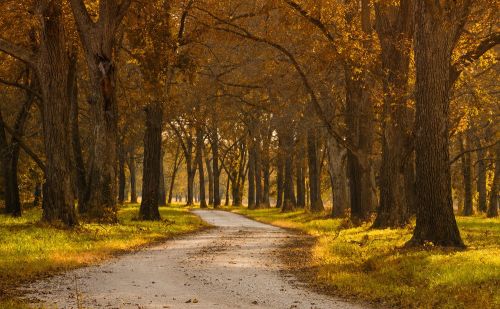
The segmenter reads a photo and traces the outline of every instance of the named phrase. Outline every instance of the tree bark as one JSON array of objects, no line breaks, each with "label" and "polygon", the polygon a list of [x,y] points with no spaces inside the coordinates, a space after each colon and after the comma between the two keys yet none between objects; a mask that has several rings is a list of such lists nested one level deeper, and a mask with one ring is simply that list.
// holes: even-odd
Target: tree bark
[{"label": "tree bark", "polygon": [[298,138],[297,149],[296,151],[297,155],[297,159],[295,160],[296,166],[296,176],[297,198],[297,207],[302,208],[306,208],[306,199],[305,195],[306,191],[306,185],[305,178],[306,166],[305,157],[306,157],[304,149],[305,147],[305,142],[302,136],[304,134],[300,134]]},{"label": "tree bark", "polygon": [[476,147],[480,149],[477,153],[477,181],[476,186],[478,194],[478,210],[481,212],[486,213],[488,208],[487,205],[487,170],[485,162],[485,150],[481,148],[481,142],[479,138],[476,138]]},{"label": "tree bark", "polygon": [[130,4],[130,0],[119,1],[99,1],[99,16],[96,22],[92,20],[83,0],[71,0],[70,2],[78,31],[83,47],[87,62],[91,88],[88,100],[90,104],[92,127],[89,173],[89,191],[88,216],[99,221],[116,222],[117,218],[116,196],[117,126],[117,107],[115,86],[116,74],[115,65],[113,61],[114,47],[116,40],[115,35],[122,20]]},{"label": "tree bark", "polygon": [[217,208],[221,205],[220,190],[220,179],[219,156],[219,141],[217,124],[215,122],[211,133],[212,156],[213,170],[213,181],[214,207]]},{"label": "tree bark", "polygon": [[70,107],[68,93],[68,77],[69,61],[66,52],[66,45],[65,32],[63,26],[62,5],[60,1],[53,0],[42,3],[40,9],[42,26],[38,64],[38,76],[43,98],[43,110],[42,114],[43,122],[45,152],[47,157],[45,174],[46,178],[44,195],[43,216],[44,220],[52,223],[61,222],[67,226],[74,226],[78,224],[75,208],[75,200],[73,192],[72,175],[70,125]]},{"label": "tree bark", "polygon": [[449,148],[449,91],[451,86],[450,73],[451,54],[457,37],[459,20],[454,20],[453,12],[448,13],[436,3],[432,3],[428,1],[416,1],[415,12],[416,23],[415,48],[416,71],[417,75],[416,84],[416,120],[415,131],[417,219],[413,236],[407,245],[422,245],[429,242],[439,246],[458,247],[464,247],[453,211],[451,187]]},{"label": "tree bark", "polygon": [[130,174],[130,203],[134,203],[133,204],[137,203],[137,196],[136,175],[136,171],[135,152],[136,151],[132,150],[129,155],[128,165]]},{"label": "tree bark", "polygon": [[462,171],[464,191],[464,195],[463,216],[469,216],[473,215],[472,186],[472,176],[471,172],[472,166],[471,156],[470,152],[466,152],[465,151],[466,147],[471,147],[470,143],[470,139],[468,136],[468,132],[463,136],[459,137],[460,148],[461,152],[465,152],[461,158],[462,167]]},{"label": "tree bark", "polygon": [[499,204],[498,206],[500,187],[500,142],[495,147],[495,170],[493,182],[490,192],[490,197],[488,210],[487,215],[490,218],[499,217]]},{"label": "tree bark", "polygon": [[349,206],[348,190],[346,161],[347,151],[330,136],[327,141],[327,145],[329,158],[328,162],[332,185],[333,197],[332,217],[337,218],[341,218],[346,217],[346,213]]},{"label": "tree bark", "polygon": [[142,197],[139,213],[139,220],[160,220],[159,203],[159,194],[160,174],[162,155],[162,131],[163,109],[161,102],[154,102],[146,107],[146,127],[144,141],[144,153],[143,174]]},{"label": "tree bark", "polygon": [[293,160],[294,162],[293,153],[293,132],[278,132],[282,134],[278,137],[283,139],[284,169],[284,185],[282,212],[286,212],[293,211],[296,206],[296,202],[294,190],[293,175]]},{"label": "tree bark", "polygon": [[277,187],[276,208],[281,208],[283,205],[284,182],[284,151],[281,139],[280,138],[276,161],[277,167]]},{"label": "tree bark", "polygon": [[412,19],[413,5],[412,0],[402,0],[397,4],[379,2],[376,6],[376,27],[381,43],[381,61],[384,74],[383,81],[384,97],[382,131],[382,160],[380,174],[380,201],[375,222],[373,228],[396,228],[405,226],[409,223],[410,211],[408,203],[411,197],[406,195],[412,193],[408,190],[408,185],[413,185],[413,179],[406,179],[412,175],[408,173],[406,166],[410,164],[405,161],[412,157],[408,148],[410,136],[410,126],[412,119],[407,105],[409,67],[411,39],[413,24]]},{"label": "tree bark", "polygon": [[[178,144],[176,151],[174,160],[174,164],[172,168],[172,173],[169,188],[168,201],[168,205],[171,205],[172,203],[173,194],[173,190],[177,173],[182,159],[178,158],[180,157],[180,147]],[[178,200],[177,195],[176,197],[176,203]]]},{"label": "tree bark", "polygon": [[204,138],[204,134],[201,128],[196,128],[196,163],[198,167],[199,179],[199,185],[200,207],[203,208],[207,208],[205,193],[205,178],[203,164],[203,158]]},{"label": "tree bark", "polygon": [[167,204],[166,185],[165,181],[164,164],[164,159],[163,150],[162,152],[160,162],[160,171],[159,190],[159,206],[166,206]]},{"label": "tree bark", "polygon": [[317,145],[318,141],[317,135],[314,129],[310,129],[307,134],[308,165],[309,175],[309,185],[310,197],[311,207],[310,205],[311,212],[316,213],[324,211],[324,208],[321,196],[321,182],[320,163],[318,157],[318,149]]},{"label": "tree bark", "polygon": [[68,89],[70,102],[71,102],[71,141],[72,151],[74,158],[74,166],[77,192],[78,206],[78,212],[82,214],[88,212],[88,204],[89,192],[87,184],[86,171],[80,138],[79,117],[78,86],[77,59],[77,54],[73,52],[70,56],[70,64],[68,81],[69,83]]},{"label": "tree bark", "polygon": [[255,209],[256,207],[256,196],[255,179],[256,181],[255,172],[255,153],[253,143],[251,140],[250,145],[249,155],[248,166],[248,208],[251,209]]},{"label": "tree bark", "polygon": [[208,183],[208,204],[213,206],[214,202],[214,187],[213,183],[214,183],[213,177],[213,173],[211,163],[211,161],[208,156],[206,152],[207,151],[204,151],[205,163],[207,169]]},{"label": "tree bark", "polygon": [[125,155],[122,143],[119,140],[118,153],[118,203],[123,204],[125,200],[125,188],[126,184],[125,165]]}]

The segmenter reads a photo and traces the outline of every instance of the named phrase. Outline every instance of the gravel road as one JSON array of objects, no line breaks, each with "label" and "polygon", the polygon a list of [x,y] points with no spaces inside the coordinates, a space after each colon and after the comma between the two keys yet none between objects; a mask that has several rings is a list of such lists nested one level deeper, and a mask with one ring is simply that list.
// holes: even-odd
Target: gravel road
[{"label": "gravel road", "polygon": [[350,308],[361,308],[363,307],[313,292],[297,282],[293,275],[283,273],[280,260],[274,252],[297,236],[288,231],[251,220],[239,215],[223,211],[197,210],[192,212],[216,227],[205,231],[169,240],[162,244],[133,253],[124,255],[97,266],[82,268],[45,280],[36,282],[27,287],[26,298],[39,301],[34,303],[34,307],[63,308],[281,308]]}]

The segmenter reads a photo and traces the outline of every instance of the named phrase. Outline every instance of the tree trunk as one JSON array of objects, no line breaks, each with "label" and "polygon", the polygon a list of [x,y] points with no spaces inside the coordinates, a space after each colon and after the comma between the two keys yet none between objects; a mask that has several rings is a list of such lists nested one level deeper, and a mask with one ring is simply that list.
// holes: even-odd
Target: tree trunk
[{"label": "tree trunk", "polygon": [[369,220],[373,206],[375,185],[372,180],[372,160],[370,159],[371,147],[373,143],[373,128],[370,124],[373,120],[372,116],[373,108],[369,99],[367,99],[366,89],[363,89],[363,83],[348,70],[346,70],[346,120],[348,132],[348,142],[358,150],[356,154],[349,150],[347,155],[350,195],[351,219],[356,222]]},{"label": "tree trunk", "polygon": [[308,163],[309,177],[309,186],[311,206],[310,205],[311,212],[315,213],[324,211],[324,208],[321,196],[321,186],[320,163],[318,157],[318,149],[317,145],[318,141],[317,135],[314,131],[314,129],[309,129],[307,136]]},{"label": "tree trunk", "polygon": [[203,159],[204,137],[204,133],[200,128],[196,128],[196,163],[198,167],[199,179],[199,185],[200,207],[203,208],[207,208],[205,193],[205,178],[203,164]]},{"label": "tree trunk", "polygon": [[89,193],[87,183],[87,178],[85,165],[83,157],[82,148],[80,139],[79,116],[78,87],[77,58],[77,54],[73,52],[70,56],[70,65],[68,81],[69,83],[68,89],[69,93],[69,97],[71,104],[71,139],[72,153],[74,157],[74,166],[77,192],[78,208],[79,213],[86,213],[88,204]]},{"label": "tree trunk", "polygon": [[276,204],[276,208],[281,208],[283,205],[284,182],[284,151],[282,145],[281,139],[280,138],[276,162],[277,160],[277,191]]},{"label": "tree trunk", "polygon": [[89,199],[87,216],[100,221],[117,222],[116,191],[117,134],[118,122],[116,95],[116,74],[115,65],[113,61],[114,49],[116,41],[115,35],[130,4],[130,0],[119,1],[99,1],[99,17],[97,21],[93,22],[83,0],[71,0],[70,2],[77,28],[86,58],[90,83],[89,98],[92,132],[89,153]]},{"label": "tree trunk", "polygon": [[[193,205],[194,193],[194,181],[195,173],[196,169],[194,168],[193,167],[191,150],[188,151],[190,152],[185,155],[186,159],[187,179],[187,188],[186,205],[189,206]],[[192,150],[192,146],[188,148]]]},{"label": "tree trunk", "polygon": [[228,175],[226,182],[225,199],[225,205],[226,207],[229,206],[230,202],[229,192],[230,190],[230,179]]},{"label": "tree trunk", "polygon": [[296,176],[297,198],[297,207],[302,208],[306,208],[306,201],[305,194],[306,190],[305,175],[306,170],[305,153],[304,149],[305,145],[303,137],[299,137],[298,140],[297,159],[295,160],[296,166]]},{"label": "tree trunk", "polygon": [[213,205],[214,203],[214,187],[213,183],[214,183],[213,177],[213,173],[211,163],[211,161],[208,156],[206,152],[204,150],[205,158],[205,164],[207,169],[208,179],[208,196],[209,194],[208,203],[209,205]]},{"label": "tree trunk", "polygon": [[255,169],[255,200],[256,208],[260,208],[263,198],[262,174],[262,173],[261,150],[259,134],[258,136],[257,134],[257,139],[254,145],[254,149]]},{"label": "tree trunk", "polygon": [[498,197],[500,190],[500,142],[495,147],[495,170],[493,182],[490,192],[490,198],[488,210],[487,215],[490,218],[498,217],[499,213],[498,210],[499,206],[498,203],[499,199]]},{"label": "tree trunk", "polygon": [[163,110],[161,102],[155,102],[146,107],[146,127],[144,141],[144,153],[143,174],[142,197],[139,213],[139,220],[160,220],[159,205],[159,194],[160,174],[162,155],[162,126]]},{"label": "tree trunk", "polygon": [[410,212],[408,201],[412,198],[407,196],[409,184],[413,185],[413,180],[405,178],[412,175],[407,172],[407,164],[409,149],[410,125],[413,121],[407,106],[409,66],[412,30],[413,26],[411,15],[413,8],[412,0],[402,0],[397,4],[379,2],[376,6],[376,27],[381,43],[381,59],[384,75],[383,81],[384,97],[383,113],[382,156],[380,175],[380,202],[373,228],[397,228],[409,224]]},{"label": "tree trunk", "polygon": [[68,93],[68,76],[69,62],[66,52],[66,45],[65,32],[63,27],[62,2],[53,0],[42,4],[40,9],[42,26],[38,64],[38,75],[43,98],[43,110],[42,114],[43,122],[45,152],[47,157],[45,174],[46,178],[45,186],[43,212],[43,220],[53,223],[61,222],[67,226],[74,226],[78,224],[75,208],[75,200],[73,191],[72,176],[70,125],[70,107]]},{"label": "tree trunk", "polygon": [[[171,182],[170,180],[168,199],[168,205],[172,205],[173,190],[175,182],[177,172],[181,162],[181,159],[179,159],[180,153],[180,147],[178,144],[175,155],[173,168],[172,169]],[[178,202],[178,198],[176,194],[176,202]]]},{"label": "tree trunk", "polygon": [[160,172],[159,191],[159,206],[165,206],[167,205],[166,186],[165,180],[164,165],[164,157],[163,152],[162,152],[160,160]]},{"label": "tree trunk", "polygon": [[255,153],[253,143],[253,141],[251,141],[252,145],[251,143],[249,152],[248,169],[248,208],[251,209],[255,209],[256,207],[256,199],[255,178]]},{"label": "tree trunk", "polygon": [[125,154],[122,145],[119,145],[118,164],[119,177],[118,178],[118,203],[123,204],[125,200],[125,188],[126,184],[125,165]]},{"label": "tree trunk", "polygon": [[464,247],[453,212],[451,188],[451,180],[449,158],[449,110],[450,70],[451,56],[456,36],[454,26],[458,21],[449,21],[446,12],[436,4],[426,1],[416,1],[416,20],[415,53],[417,80],[416,78],[416,119],[415,132],[417,219],[413,236],[408,245],[424,245],[427,241],[439,246]]},{"label": "tree trunk", "polygon": [[[18,166],[20,151],[20,144],[13,136],[11,139],[10,145],[5,141],[5,146],[0,147],[0,149],[5,149],[5,163],[4,170],[6,171],[5,176],[5,199],[6,213],[18,217],[22,214],[18,181]],[[16,136],[21,137],[24,135],[25,127],[31,107],[34,101],[34,96],[28,93],[27,96],[26,101],[22,104],[21,109],[18,114],[13,129]],[[0,118],[1,126],[3,126],[3,120]],[[0,127],[1,130],[5,133],[4,127]],[[35,83],[31,82],[32,86]]]},{"label": "tree trunk", "polygon": [[137,203],[137,197],[136,176],[136,168],[135,155],[135,151],[132,150],[130,153],[129,158],[128,164],[130,176],[130,203]]},{"label": "tree trunk", "polygon": [[281,137],[279,138],[283,138],[284,154],[284,196],[282,208],[282,212],[286,212],[293,211],[296,205],[295,192],[294,194],[293,171],[293,137],[292,132],[282,132]]},{"label": "tree trunk", "polygon": [[0,155],[1,163],[2,179],[0,183],[0,190],[3,194],[3,196],[5,203],[5,213],[9,213],[11,208],[11,192],[12,190],[10,182],[10,149],[6,134],[5,133],[2,111],[0,109]]},{"label": "tree trunk", "polygon": [[267,133],[263,141],[262,162],[263,186],[263,194],[261,203],[263,207],[270,207],[270,172],[271,174],[270,167],[270,146],[272,135],[272,130],[269,128]]},{"label": "tree trunk", "polygon": [[349,207],[348,189],[347,176],[346,161],[347,151],[330,136],[327,141],[327,145],[329,158],[328,162],[329,164],[329,168],[332,184],[333,198],[332,217],[337,218],[342,218],[346,216],[346,212]]},{"label": "tree trunk", "polygon": [[485,157],[486,157],[484,149],[480,149],[482,147],[480,139],[476,137],[476,147],[479,148],[477,155],[477,181],[476,186],[478,194],[478,209],[480,212],[487,213],[487,185],[486,187],[487,181],[487,169],[485,161]]},{"label": "tree trunk", "polygon": [[212,158],[213,168],[213,175],[214,207],[217,208],[221,205],[220,190],[220,179],[219,156],[219,144],[218,129],[215,123],[211,133]]},{"label": "tree trunk", "polygon": [[472,165],[471,156],[470,152],[466,152],[465,153],[466,147],[470,147],[470,139],[468,136],[468,131],[463,137],[459,137],[460,151],[464,154],[461,159],[462,167],[462,171],[464,190],[464,199],[463,216],[469,216],[473,215],[472,188],[472,178],[471,171]]}]

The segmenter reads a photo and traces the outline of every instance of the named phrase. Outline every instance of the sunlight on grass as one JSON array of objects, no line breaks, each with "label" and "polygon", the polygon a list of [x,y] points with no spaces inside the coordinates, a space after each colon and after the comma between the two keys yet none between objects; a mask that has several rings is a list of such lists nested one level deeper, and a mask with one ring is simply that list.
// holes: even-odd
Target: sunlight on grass
[{"label": "sunlight on grass", "polygon": [[[39,222],[41,211],[37,209],[26,211],[22,218],[14,218],[0,214],[0,292],[18,284],[32,280],[44,275],[92,264],[120,253],[135,249],[141,246],[173,236],[197,230],[206,226],[203,221],[183,208],[178,206],[160,209],[163,221],[159,222],[135,221],[138,211],[137,205],[124,205],[119,212],[119,224],[113,225],[94,224],[87,223],[74,230],[63,230],[46,226]],[[0,301],[0,307],[7,308],[12,300]]]},{"label": "sunlight on grass", "polygon": [[288,213],[281,213],[279,209],[261,209],[252,211],[245,208],[232,210],[260,221],[286,228],[292,228],[318,237],[312,252],[310,264],[317,272],[317,281],[324,283],[341,296],[352,297],[378,303],[407,308],[500,308],[500,219],[489,219],[482,217],[457,217],[458,224],[468,249],[464,251],[454,251],[432,248],[422,250],[401,248],[411,237],[412,228],[403,229],[371,230],[369,225],[354,228],[345,220],[327,218],[322,215],[314,215],[299,211]]}]

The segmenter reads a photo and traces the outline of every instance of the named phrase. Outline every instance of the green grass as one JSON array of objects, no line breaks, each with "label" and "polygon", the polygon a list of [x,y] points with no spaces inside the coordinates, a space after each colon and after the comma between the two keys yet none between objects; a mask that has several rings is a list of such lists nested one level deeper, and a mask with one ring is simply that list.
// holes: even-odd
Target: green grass
[{"label": "green grass", "polygon": [[0,308],[16,308],[22,306],[11,298],[12,294],[7,292],[9,288],[14,287],[26,282],[59,272],[96,263],[120,253],[127,252],[172,236],[191,232],[207,226],[203,221],[183,208],[178,207],[160,208],[163,221],[159,222],[147,222],[134,220],[138,212],[138,205],[124,205],[119,212],[119,224],[112,225],[94,224],[86,223],[73,230],[57,229],[40,223],[41,210],[35,209],[26,211],[22,218],[14,218],[0,214]]},{"label": "green grass", "polygon": [[482,217],[457,217],[460,230],[468,249],[463,251],[453,251],[430,247],[425,249],[403,249],[402,247],[411,237],[412,228],[404,229],[371,230],[369,225],[352,228],[347,220],[331,219],[321,215],[313,215],[300,211],[289,213],[282,213],[277,209],[248,210],[244,207],[233,211],[267,223],[287,228],[296,229],[317,237],[311,252],[310,265],[304,265],[315,270],[316,280],[341,296],[390,305],[401,308],[500,308],[500,219],[489,219]]}]

